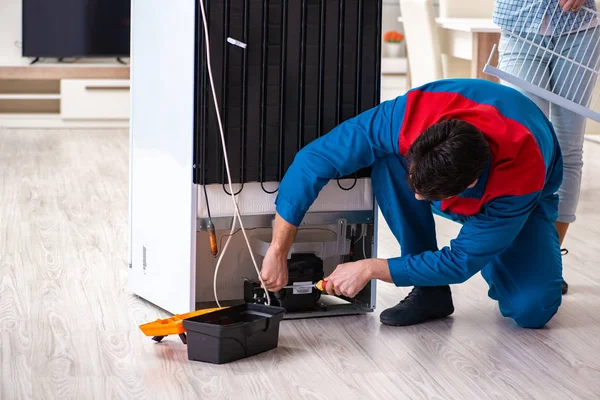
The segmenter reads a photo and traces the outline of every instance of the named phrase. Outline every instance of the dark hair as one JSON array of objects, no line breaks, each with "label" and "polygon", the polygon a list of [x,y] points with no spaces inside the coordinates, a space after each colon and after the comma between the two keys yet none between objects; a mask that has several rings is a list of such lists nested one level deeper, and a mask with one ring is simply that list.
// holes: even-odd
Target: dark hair
[{"label": "dark hair", "polygon": [[410,148],[407,155],[409,163],[409,186],[417,194],[429,201],[435,201],[458,195],[467,189],[482,173],[486,168],[490,153],[489,146],[482,132],[473,125],[462,120],[447,120],[442,122],[432,125],[419,135]]}]

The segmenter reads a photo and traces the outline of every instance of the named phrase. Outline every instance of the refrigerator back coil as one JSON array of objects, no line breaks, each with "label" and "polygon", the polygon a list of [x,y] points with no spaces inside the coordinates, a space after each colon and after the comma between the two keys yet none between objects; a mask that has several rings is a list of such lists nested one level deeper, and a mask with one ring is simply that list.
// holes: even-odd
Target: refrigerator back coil
[{"label": "refrigerator back coil", "polygon": [[[381,1],[361,0],[228,0],[204,1],[208,20],[212,66],[226,138],[233,183],[280,181],[300,149],[346,120],[380,103],[380,83]],[[195,184],[226,184],[226,179],[215,111],[210,93],[203,36],[199,25],[196,55],[196,87]],[[348,178],[368,177],[371,171],[364,169]]]}]

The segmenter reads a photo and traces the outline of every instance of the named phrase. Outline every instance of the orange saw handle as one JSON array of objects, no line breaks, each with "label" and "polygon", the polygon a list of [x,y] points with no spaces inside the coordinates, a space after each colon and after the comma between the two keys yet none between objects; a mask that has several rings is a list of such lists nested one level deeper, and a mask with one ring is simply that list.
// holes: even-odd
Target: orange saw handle
[{"label": "orange saw handle", "polygon": [[158,337],[186,333],[185,329],[183,326],[183,320],[189,318],[220,310],[227,307],[221,308],[211,308],[198,310],[184,314],[177,314],[165,319],[160,319],[138,326],[146,336],[153,336]]}]

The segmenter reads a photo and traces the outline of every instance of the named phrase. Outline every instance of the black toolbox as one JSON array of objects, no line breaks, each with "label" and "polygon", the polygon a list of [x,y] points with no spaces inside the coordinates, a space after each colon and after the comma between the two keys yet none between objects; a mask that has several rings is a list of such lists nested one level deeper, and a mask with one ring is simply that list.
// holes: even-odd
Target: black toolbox
[{"label": "black toolbox", "polygon": [[187,333],[188,360],[199,361],[217,364],[222,364],[248,357],[276,348],[278,344],[279,326],[285,312],[283,308],[279,307],[255,304],[243,304],[183,320],[183,325]]}]

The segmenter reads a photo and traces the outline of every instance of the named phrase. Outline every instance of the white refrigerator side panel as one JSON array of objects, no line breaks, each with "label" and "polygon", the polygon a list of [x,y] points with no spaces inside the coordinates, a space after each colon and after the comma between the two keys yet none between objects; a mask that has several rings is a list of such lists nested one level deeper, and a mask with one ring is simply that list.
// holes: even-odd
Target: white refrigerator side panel
[{"label": "white refrigerator side panel", "polygon": [[191,312],[195,307],[195,246],[196,224],[196,189],[193,183],[194,92],[195,0],[133,0],[132,5],[131,93],[131,263],[129,286],[134,293],[171,313]]}]

